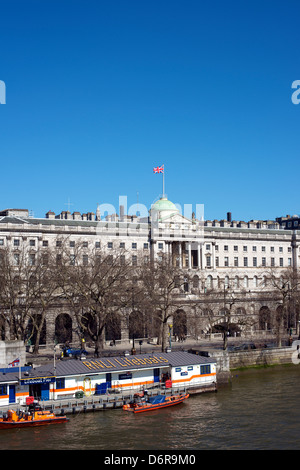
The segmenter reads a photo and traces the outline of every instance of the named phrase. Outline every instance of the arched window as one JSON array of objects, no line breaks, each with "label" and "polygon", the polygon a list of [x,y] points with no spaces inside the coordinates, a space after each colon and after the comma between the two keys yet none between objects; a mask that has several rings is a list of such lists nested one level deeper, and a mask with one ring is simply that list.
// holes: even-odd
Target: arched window
[{"label": "arched window", "polygon": [[237,289],[239,288],[239,279],[237,275],[234,280],[234,288]]},{"label": "arched window", "polygon": [[193,278],[193,284],[192,284],[194,289],[198,289],[199,287],[199,277],[196,275],[194,275]]},{"label": "arched window", "polygon": [[206,282],[206,286],[208,289],[212,289],[213,285],[213,279],[211,275],[210,274],[207,278]]},{"label": "arched window", "polygon": [[248,278],[249,277],[245,276],[243,281],[244,285],[245,290],[247,287],[248,289]]}]

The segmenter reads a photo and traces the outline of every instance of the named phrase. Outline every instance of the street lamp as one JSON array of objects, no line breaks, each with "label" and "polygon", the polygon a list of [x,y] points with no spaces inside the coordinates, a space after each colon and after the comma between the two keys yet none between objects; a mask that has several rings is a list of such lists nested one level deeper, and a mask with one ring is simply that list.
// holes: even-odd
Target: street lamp
[{"label": "street lamp", "polygon": [[169,325],[169,346],[171,351],[171,334],[172,326],[174,325],[170,324]]}]

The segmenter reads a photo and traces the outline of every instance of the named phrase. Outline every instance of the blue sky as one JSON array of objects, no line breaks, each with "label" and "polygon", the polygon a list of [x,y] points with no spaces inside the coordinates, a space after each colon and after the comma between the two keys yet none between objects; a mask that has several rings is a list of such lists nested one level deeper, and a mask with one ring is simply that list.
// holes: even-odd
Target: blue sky
[{"label": "blue sky", "polygon": [[165,164],[165,188],[169,199],[178,204],[205,204],[205,219],[223,219],[230,210],[235,220],[272,219],[280,215],[300,213],[299,188],[300,105],[291,103],[292,82],[300,79],[299,42],[300,36],[300,1],[259,1],[144,0],[50,0],[0,0],[1,14],[0,44],[0,79],[6,83],[6,104],[0,106],[1,210],[10,207],[27,208],[41,218],[49,209],[57,213],[68,208],[81,212],[96,211],[97,203],[118,206],[119,195],[127,196],[128,206],[140,202],[148,207],[162,193],[162,176],[153,174],[153,166]]}]

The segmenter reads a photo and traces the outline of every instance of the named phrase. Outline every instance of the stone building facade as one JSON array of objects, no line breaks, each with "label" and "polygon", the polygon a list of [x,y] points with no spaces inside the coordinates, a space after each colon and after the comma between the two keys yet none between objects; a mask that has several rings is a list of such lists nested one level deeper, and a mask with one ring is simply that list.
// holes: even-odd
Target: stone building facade
[{"label": "stone building facade", "polygon": [[[105,247],[113,253],[115,249],[122,247],[131,255],[133,265],[138,263],[138,253],[142,253],[144,259],[158,259],[166,254],[172,259],[172,263],[184,270],[186,278],[183,290],[177,295],[186,299],[183,311],[186,323],[185,334],[197,337],[212,331],[218,331],[218,324],[224,323],[224,313],[230,314],[230,321],[235,328],[234,334],[240,334],[270,329],[270,314],[282,306],[282,296],[280,291],[274,296],[267,283],[268,272],[272,271],[278,278],[285,269],[298,270],[300,253],[299,244],[300,232],[282,227],[279,219],[272,221],[253,220],[246,222],[233,220],[229,212],[225,220],[199,220],[194,215],[190,218],[183,216],[175,205],[165,197],[162,197],[151,206],[148,217],[129,216],[124,213],[124,208],[120,206],[120,215],[115,214],[103,218],[99,211],[82,214],[75,212],[64,211],[57,215],[50,210],[44,218],[33,218],[26,209],[8,209],[0,212],[0,247],[10,246],[18,256],[18,251],[24,244],[29,247],[30,262],[34,262],[36,256],[48,247],[53,247],[61,240],[67,240],[71,248],[80,240],[87,249],[87,258],[89,248]],[[47,318],[46,341],[52,344],[58,317],[62,315],[69,315],[72,323],[72,314],[64,304],[59,302],[49,310]],[[121,340],[128,341],[130,334],[126,325],[122,325]],[[297,329],[298,320],[295,315],[288,326]]]}]

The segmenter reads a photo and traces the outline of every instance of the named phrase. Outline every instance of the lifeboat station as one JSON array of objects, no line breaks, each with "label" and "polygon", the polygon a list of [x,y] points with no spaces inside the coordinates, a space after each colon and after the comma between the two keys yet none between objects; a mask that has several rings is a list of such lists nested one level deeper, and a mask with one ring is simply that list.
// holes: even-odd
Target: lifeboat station
[{"label": "lifeboat station", "polygon": [[175,351],[173,352],[117,356],[86,359],[64,359],[38,367],[34,367],[3,369],[0,373],[0,407],[13,403],[26,404],[27,397],[34,397],[39,400],[43,401],[73,398],[78,397],[85,398],[93,395],[120,394],[158,388],[182,390],[186,390],[190,393],[199,393],[216,390],[216,361],[212,358],[189,353],[184,351]]}]

